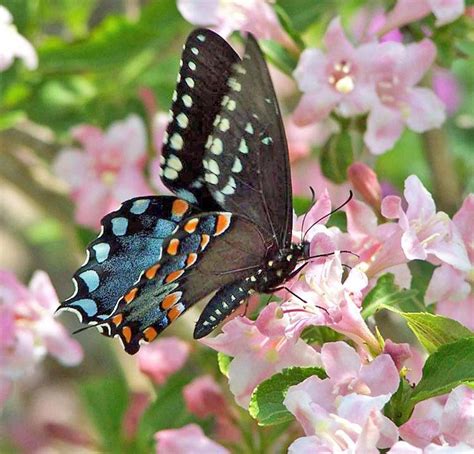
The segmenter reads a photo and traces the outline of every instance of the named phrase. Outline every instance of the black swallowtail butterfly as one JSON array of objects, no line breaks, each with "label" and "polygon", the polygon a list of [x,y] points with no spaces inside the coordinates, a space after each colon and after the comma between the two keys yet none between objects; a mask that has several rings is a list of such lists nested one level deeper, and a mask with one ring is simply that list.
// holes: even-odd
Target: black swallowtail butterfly
[{"label": "black swallowtail butterfly", "polygon": [[137,353],[142,341],[151,341],[174,320],[201,299],[216,292],[205,307],[195,327],[194,337],[199,338],[208,334],[253,292],[271,293],[294,273],[298,261],[309,256],[308,243],[292,244],[292,197],[288,151],[280,111],[264,58],[255,39],[249,34],[242,60],[225,40],[210,30],[198,29],[190,34],[184,49],[162,155],[162,180],[177,196],[138,197],[123,203],[119,210],[108,215],[102,220],[102,232],[88,247],[88,260],[73,276],[77,291],[59,307],[78,313],[83,322],[94,325],[106,336],[119,336],[127,353]]}]

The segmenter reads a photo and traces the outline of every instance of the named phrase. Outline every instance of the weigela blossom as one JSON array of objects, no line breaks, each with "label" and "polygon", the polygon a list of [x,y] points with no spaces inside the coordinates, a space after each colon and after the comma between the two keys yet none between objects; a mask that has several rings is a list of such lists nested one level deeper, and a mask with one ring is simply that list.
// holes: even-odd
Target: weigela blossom
[{"label": "weigela blossom", "polygon": [[137,355],[139,369],[156,383],[162,384],[166,381],[168,377],[182,368],[187,360],[190,352],[190,348],[189,344],[175,337],[165,337],[152,343],[143,345]]},{"label": "weigela blossom", "polygon": [[398,0],[395,6],[387,15],[387,20],[385,26],[388,28],[397,28],[410,23],[421,19],[431,13],[435,14],[436,20],[436,25],[441,26],[454,21],[462,15],[465,9],[465,4],[464,0]]},{"label": "weigela blossom", "polygon": [[179,429],[175,429],[161,430],[154,435],[156,443],[156,454],[181,454],[185,453],[202,454],[231,454],[228,450],[206,436],[200,426],[193,424],[189,424]]},{"label": "weigela blossom", "polygon": [[363,139],[373,154],[380,154],[391,148],[401,135],[405,125],[416,132],[424,132],[430,129],[437,128],[445,121],[445,107],[441,100],[429,89],[416,86],[433,63],[436,55],[436,48],[430,40],[424,38],[422,42],[405,45],[395,42],[380,43],[371,65],[371,73],[376,89],[377,96],[372,104],[367,122],[367,130]]},{"label": "weigela blossom", "polygon": [[398,387],[399,377],[397,369],[390,356],[383,354],[374,359],[371,363],[363,364],[360,357],[350,346],[343,342],[323,344],[321,356],[328,378],[324,379],[313,376],[294,386],[290,387],[283,403],[302,426],[306,436],[295,441],[290,448],[290,453],[311,452],[310,448],[320,447],[321,451],[312,452],[335,452],[339,453],[360,452],[376,453],[378,448],[389,448],[398,438],[398,431],[394,423],[382,414],[383,407]]},{"label": "weigela blossom", "polygon": [[19,33],[13,23],[13,18],[10,12],[4,6],[0,5],[0,71],[3,71],[10,67],[16,57],[21,58],[27,67],[31,70],[36,69],[38,65],[38,58],[35,50],[31,43]]},{"label": "weigela blossom", "polygon": [[6,399],[10,393],[14,382],[32,373],[35,368],[48,353],[53,356],[65,366],[77,365],[82,359],[83,353],[80,344],[75,340],[71,339],[63,326],[54,319],[54,312],[59,304],[59,300],[48,276],[45,272],[38,271],[33,275],[28,288],[20,283],[12,273],[0,270],[0,406],[2,399]]},{"label": "weigela blossom", "polygon": [[97,127],[90,125],[83,125],[75,127],[72,131],[72,135],[84,148],[69,148],[62,150],[58,156],[54,165],[55,173],[69,184],[72,198],[76,204],[76,211],[75,216],[78,223],[94,228],[98,228],[102,217],[118,208],[121,202],[136,196],[152,194],[145,180],[143,172],[147,156],[147,141],[145,127],[142,120],[136,115],[130,115],[124,120],[113,123],[105,133]]},{"label": "weigela blossom", "polygon": [[397,441],[388,452],[388,454],[457,454],[472,454],[473,450],[472,447],[464,443],[459,443],[455,445],[451,446],[447,444],[440,445],[440,444],[431,443],[423,448],[419,448],[408,443],[404,441]]},{"label": "weigela blossom", "polygon": [[452,115],[456,113],[460,106],[462,101],[461,88],[457,79],[454,73],[446,69],[438,67],[434,69],[432,80],[433,90],[439,99],[444,103],[447,114]]},{"label": "weigela blossom", "polygon": [[435,264],[446,263],[462,271],[470,271],[471,265],[462,238],[458,229],[445,212],[436,212],[435,204],[431,195],[423,185],[417,176],[411,175],[405,181],[404,197],[408,205],[406,212],[402,207],[401,200],[398,196],[386,196],[382,202],[382,214],[389,219],[398,219],[398,224],[403,231],[401,239],[401,246],[406,256],[409,260],[421,259]]},{"label": "weigela blossom", "polygon": [[184,18],[189,22],[195,25],[202,26],[208,26],[224,37],[228,36],[234,31],[243,31],[250,32],[260,39],[272,39],[286,45],[290,45],[290,40],[279,23],[277,15],[271,5],[272,1],[266,0],[204,0],[177,0],[178,9]]},{"label": "weigela blossom", "polygon": [[226,411],[226,406],[223,394],[219,386],[212,376],[208,375],[205,375],[197,378],[183,388],[183,395],[187,409],[200,418],[204,418],[210,415],[219,415]]},{"label": "weigela blossom", "polygon": [[297,124],[304,125],[317,121],[324,120],[334,109],[342,116],[348,117],[367,112],[374,101],[376,96],[374,84],[371,79],[371,62],[377,52],[377,43],[369,43],[356,47],[346,38],[339,18],[335,18],[330,24],[324,38],[324,43],[327,50],[326,55],[320,49],[307,49],[302,53],[297,67],[294,76],[303,95],[294,113],[294,118]]},{"label": "weigela blossom", "polygon": [[421,448],[425,447],[431,443],[447,444],[453,446],[459,443],[464,443],[470,446],[474,450],[474,390],[470,387],[465,385],[461,385],[451,391],[444,405],[439,398],[432,398],[417,404],[409,420],[400,427],[400,433],[402,438],[413,445]]},{"label": "weigela blossom", "polygon": [[224,325],[222,334],[212,338],[203,338],[201,342],[214,349],[233,357],[228,370],[230,389],[239,405],[245,408],[249,405],[251,395],[256,386],[266,379],[285,368],[293,366],[315,366],[320,365],[320,354],[297,336],[287,333],[287,328],[290,320],[288,316],[284,315],[276,303],[270,303],[261,312],[256,321],[252,321],[245,317],[237,317]]},{"label": "weigela blossom", "polygon": [[362,301],[362,290],[367,286],[368,282],[366,275],[358,269],[352,269],[346,279],[342,282],[343,270],[340,255],[336,252],[334,257],[323,262],[310,264],[305,270],[303,279],[295,283],[290,289],[301,298],[292,297],[281,305],[284,312],[289,316],[291,321],[286,331],[299,335],[306,326],[328,326],[345,335],[361,346],[370,348],[379,352],[380,347],[376,339],[367,326],[360,313]]}]

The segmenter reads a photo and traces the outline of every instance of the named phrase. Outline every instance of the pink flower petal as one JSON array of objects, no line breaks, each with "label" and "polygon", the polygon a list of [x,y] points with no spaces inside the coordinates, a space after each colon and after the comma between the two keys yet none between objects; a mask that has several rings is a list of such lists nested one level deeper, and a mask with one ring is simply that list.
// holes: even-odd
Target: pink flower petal
[{"label": "pink flower petal", "polygon": [[312,48],[308,48],[302,52],[296,68],[293,75],[298,84],[299,89],[303,92],[313,91],[321,89],[321,85],[327,85],[327,77],[325,68],[327,64],[327,58],[321,50]]},{"label": "pink flower petal", "polygon": [[386,107],[378,102],[372,108],[369,114],[367,122],[367,129],[364,137],[364,141],[373,154],[381,154],[390,149],[391,149],[399,138],[403,130],[403,123],[400,114],[397,110]]},{"label": "pink flower petal", "polygon": [[400,381],[398,370],[390,355],[384,354],[378,356],[368,364],[363,366],[360,373],[360,378],[367,384],[371,391],[371,395],[375,396],[387,394],[394,394],[398,388]]},{"label": "pink flower petal", "polygon": [[330,23],[323,39],[325,45],[327,49],[331,51],[331,55],[334,60],[345,60],[349,56],[353,54],[355,50],[351,42],[348,40],[342,27],[340,17],[335,17]]},{"label": "pink flower petal", "polygon": [[221,415],[226,413],[226,405],[222,391],[217,383],[211,375],[205,375],[195,379],[183,388],[183,395],[188,411],[194,414],[200,418],[204,418],[210,415]]},{"label": "pink flower petal", "polygon": [[207,0],[201,1],[198,5],[196,0],[177,0],[177,7],[182,16],[189,22],[195,25],[201,26],[214,25],[218,25],[218,16],[217,16],[219,5],[219,0]]},{"label": "pink flower petal", "polygon": [[361,365],[361,359],[354,349],[344,342],[331,342],[323,345],[321,351],[321,358],[326,372],[331,379],[338,381],[345,380],[349,377],[358,376]]},{"label": "pink flower petal", "polygon": [[89,181],[88,160],[84,153],[78,149],[63,149],[58,155],[53,164],[53,170],[56,175],[63,180],[73,189],[78,188]]},{"label": "pink flower petal", "polygon": [[406,122],[409,128],[416,132],[424,132],[431,129],[439,128],[444,122],[446,120],[445,107],[441,100],[434,94],[432,90],[425,88],[413,88],[408,91],[409,114],[406,119]]},{"label": "pink flower petal", "polygon": [[430,304],[444,300],[459,301],[465,299],[468,295],[470,291],[470,285],[464,280],[466,274],[448,265],[443,264],[434,271],[431,279],[425,294],[425,303]]},{"label": "pink flower petal", "polygon": [[436,47],[430,39],[423,39],[422,41],[405,46],[405,54],[403,59],[401,62],[401,66],[400,70],[403,74],[404,80],[407,86],[413,86],[417,84],[432,65],[436,57]]},{"label": "pink flower petal", "polygon": [[465,4],[464,0],[427,0],[427,2],[430,6],[433,12],[437,19],[436,24],[437,26],[441,26],[446,24],[452,22],[461,16],[464,12],[465,8]]},{"label": "pink flower petal", "polygon": [[47,273],[43,271],[36,271],[33,275],[31,279],[29,284],[29,288],[31,292],[34,297],[42,307],[52,314],[55,311],[59,304],[59,300],[55,290]]},{"label": "pink flower petal", "polygon": [[322,85],[317,94],[303,94],[301,99],[293,114],[293,117],[296,125],[301,126],[305,126],[311,123],[321,121],[326,119],[331,111],[335,108],[340,99],[340,95],[328,86]]}]

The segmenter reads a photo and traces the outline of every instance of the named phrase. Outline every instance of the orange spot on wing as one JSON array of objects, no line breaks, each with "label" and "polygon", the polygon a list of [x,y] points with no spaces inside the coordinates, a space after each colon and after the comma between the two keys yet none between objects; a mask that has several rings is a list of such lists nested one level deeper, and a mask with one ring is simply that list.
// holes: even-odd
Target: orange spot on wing
[{"label": "orange spot on wing", "polygon": [[173,306],[168,312],[168,314],[167,314],[170,321],[174,321],[182,312],[182,309],[176,306]]},{"label": "orange spot on wing", "polygon": [[209,242],[210,238],[210,236],[206,234],[202,234],[201,237],[200,248],[201,246],[201,251],[205,249],[207,246]]},{"label": "orange spot on wing", "polygon": [[186,213],[189,207],[189,204],[185,201],[181,199],[178,199],[173,202],[172,209],[172,213],[174,216],[181,217]]},{"label": "orange spot on wing", "polygon": [[189,233],[193,233],[196,229],[199,222],[199,219],[197,218],[193,218],[186,223],[184,227],[184,230]]},{"label": "orange spot on wing", "polygon": [[216,236],[222,234],[230,226],[231,216],[232,215],[224,214],[220,214],[217,218],[215,233]]},{"label": "orange spot on wing", "polygon": [[188,268],[189,267],[195,263],[198,257],[196,253],[190,253],[187,258],[186,260],[186,264]]},{"label": "orange spot on wing", "polygon": [[112,319],[112,323],[116,326],[120,325],[123,319],[123,314],[116,314]]},{"label": "orange spot on wing", "polygon": [[180,298],[181,294],[176,292],[166,296],[163,300],[161,304],[162,309],[168,309],[174,305]]},{"label": "orange spot on wing", "polygon": [[126,326],[125,325],[122,329],[122,334],[126,342],[126,343],[130,343],[130,342],[132,335],[132,331],[130,327]]},{"label": "orange spot on wing", "polygon": [[145,273],[146,278],[149,279],[153,279],[161,265],[159,264],[157,264],[153,266],[147,269],[147,270]]},{"label": "orange spot on wing", "polygon": [[147,342],[150,342],[154,340],[158,335],[158,333],[156,329],[152,327],[147,327],[143,332],[144,337]]},{"label": "orange spot on wing", "polygon": [[177,270],[168,274],[165,280],[166,283],[168,283],[172,282],[180,277],[184,272],[183,270]]},{"label": "orange spot on wing", "polygon": [[174,238],[172,239],[171,239],[168,246],[167,251],[170,255],[175,255],[177,254],[180,241],[178,239]]},{"label": "orange spot on wing", "polygon": [[138,288],[134,287],[136,288],[131,289],[125,296],[124,299],[127,304],[133,301],[136,296],[137,291],[138,293]]}]

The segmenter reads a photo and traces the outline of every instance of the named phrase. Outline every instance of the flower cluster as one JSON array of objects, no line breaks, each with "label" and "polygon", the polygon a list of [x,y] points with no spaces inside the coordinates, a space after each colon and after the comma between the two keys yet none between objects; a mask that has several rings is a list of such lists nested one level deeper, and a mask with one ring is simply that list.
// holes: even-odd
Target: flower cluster
[{"label": "flower cluster", "polygon": [[0,270],[0,406],[13,391],[14,383],[30,375],[48,353],[53,356],[65,366],[74,366],[81,362],[83,354],[80,344],[75,340],[71,339],[63,326],[52,317],[59,303],[56,293],[47,274],[39,270],[33,275],[28,288],[19,282],[13,274],[7,271]]}]

